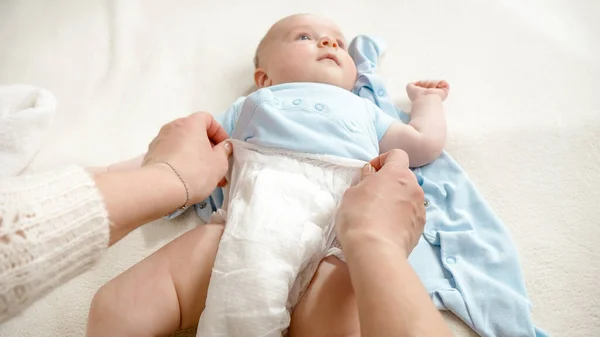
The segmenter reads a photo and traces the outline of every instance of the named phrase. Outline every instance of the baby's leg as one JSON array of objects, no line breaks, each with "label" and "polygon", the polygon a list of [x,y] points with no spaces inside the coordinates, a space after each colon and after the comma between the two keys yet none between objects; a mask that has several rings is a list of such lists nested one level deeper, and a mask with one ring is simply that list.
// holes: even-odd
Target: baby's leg
[{"label": "baby's leg", "polygon": [[95,295],[91,305],[88,321],[87,336],[156,336],[169,335],[179,329],[196,326],[204,308],[209,281],[219,242],[224,225],[206,224],[193,229],[177,238],[100,288]]},{"label": "baby's leg", "polygon": [[301,337],[306,336],[315,337],[326,336],[330,337],[339,336],[360,336],[360,329],[357,304],[352,286],[348,269],[345,263],[333,256],[327,256],[320,264],[310,284],[292,313],[289,335],[291,337]]}]

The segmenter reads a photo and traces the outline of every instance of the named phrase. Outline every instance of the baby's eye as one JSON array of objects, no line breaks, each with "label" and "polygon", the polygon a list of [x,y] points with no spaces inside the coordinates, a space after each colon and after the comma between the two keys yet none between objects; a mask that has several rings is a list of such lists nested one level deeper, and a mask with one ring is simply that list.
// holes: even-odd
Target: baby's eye
[{"label": "baby's eye", "polygon": [[310,36],[306,34],[301,34],[299,35],[298,35],[296,39],[299,40],[311,40]]}]

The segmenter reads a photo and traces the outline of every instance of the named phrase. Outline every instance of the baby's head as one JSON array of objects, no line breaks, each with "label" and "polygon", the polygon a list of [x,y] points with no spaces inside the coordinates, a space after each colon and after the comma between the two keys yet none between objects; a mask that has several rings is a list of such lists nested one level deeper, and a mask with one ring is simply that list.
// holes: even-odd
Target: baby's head
[{"label": "baby's head", "polygon": [[331,84],[351,91],[356,79],[357,71],[353,61],[347,51],[347,42],[335,23],[319,16],[307,14],[298,14],[284,18],[273,25],[258,46],[255,59],[255,82],[258,88],[266,87],[278,84],[294,82],[314,82]]}]

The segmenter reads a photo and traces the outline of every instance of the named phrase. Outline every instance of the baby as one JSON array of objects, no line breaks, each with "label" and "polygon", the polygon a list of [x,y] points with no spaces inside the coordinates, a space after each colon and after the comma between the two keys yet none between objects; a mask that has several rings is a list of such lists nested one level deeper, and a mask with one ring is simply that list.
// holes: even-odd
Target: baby
[{"label": "baby", "polygon": [[[285,134],[273,136],[282,139],[260,141],[274,146],[306,152],[328,154],[368,161],[379,154],[399,147],[408,153],[411,167],[418,167],[429,163],[439,156],[445,146],[446,128],[442,105],[448,94],[449,86],[445,81],[426,81],[409,84],[406,89],[412,102],[411,123],[407,125],[391,118],[369,101],[356,97],[351,92],[357,77],[357,71],[354,63],[347,51],[347,42],[336,25],[330,21],[313,15],[293,15],[282,20],[273,25],[258,47],[255,59],[255,82],[258,89],[265,88],[274,96],[292,99],[289,106],[276,107],[267,112],[274,115],[268,117],[279,123]],[[224,117],[223,125],[228,132],[232,132],[240,112],[230,110]],[[281,114],[279,110],[303,112],[292,114]],[[251,138],[260,138],[262,134],[251,134]],[[270,138],[273,126],[269,124]],[[313,106],[307,102],[317,102]]]},{"label": "baby", "polygon": [[[220,295],[254,296],[259,299],[272,296],[274,285],[262,285],[269,277],[257,273],[266,273],[281,281],[283,292],[289,292],[313,253],[293,246],[308,246],[311,241],[286,241],[276,248],[259,243],[262,228],[272,226],[263,232],[271,234],[287,228],[286,211],[295,217],[321,207],[323,203],[333,202],[317,220],[307,217],[303,221],[317,224],[318,237],[322,236],[335,203],[336,199],[351,182],[356,163],[363,163],[394,148],[407,151],[412,168],[428,164],[439,156],[445,145],[446,127],[442,104],[448,95],[449,87],[445,81],[425,81],[408,84],[407,92],[412,104],[410,124],[405,124],[387,115],[373,103],[352,93],[358,71],[347,50],[347,42],[337,26],[329,20],[313,15],[302,14],[287,17],[274,24],[260,43],[256,51],[254,79],[258,90],[247,97],[239,99],[219,120],[232,139],[242,140],[253,149],[270,158],[268,164],[279,165],[277,154],[264,149],[284,149],[286,165],[307,166],[299,159],[308,158],[330,163],[345,163],[314,178],[322,185],[345,175],[344,181],[320,196],[322,187],[317,187],[307,196],[291,196],[298,183],[282,178],[277,181],[279,192],[286,201],[285,207],[301,207],[300,211],[265,209],[257,213],[269,213],[264,218],[248,216],[255,223],[250,223],[238,216],[231,224],[231,214],[250,207],[239,203],[237,180],[250,178],[238,172],[230,182],[226,213],[222,211],[213,220],[227,223],[218,251],[204,311],[200,320],[198,335],[280,336],[289,324],[291,311],[298,299],[280,298],[270,300],[281,302],[278,311],[270,307],[261,309],[262,301],[250,303],[253,316],[241,317],[248,308],[240,309],[233,314],[227,312],[232,303],[224,303]],[[120,276],[113,281],[112,289],[119,289],[118,283],[151,276],[151,269],[171,271],[166,265],[177,259],[165,250],[163,259],[155,259],[156,266],[129,270],[127,277]],[[267,264],[264,251],[270,257],[296,255],[294,268],[287,268],[285,275],[273,272]],[[192,287],[205,284],[189,281],[198,275],[189,264],[190,272],[172,275],[172,284],[160,285],[167,290],[182,284]],[[161,303],[182,302],[186,300],[165,289],[151,293],[161,297]],[[256,273],[244,276],[237,289],[228,283],[230,275],[249,271]],[[341,251],[332,243],[320,258],[343,258]],[[267,188],[256,180],[251,187],[251,192]],[[226,269],[241,262],[251,263],[252,267],[243,265],[231,270]],[[282,226],[264,224],[274,217]],[[269,314],[275,321],[271,327],[264,320]],[[260,323],[243,322],[256,317],[263,319]],[[104,291],[99,295],[114,298],[116,294]],[[257,248],[247,248],[244,243],[251,240]],[[194,242],[187,242],[189,252],[194,251]],[[276,262],[286,266],[290,261],[283,259]],[[318,283],[320,274],[318,269],[313,283]],[[300,294],[306,289],[307,282],[302,282]],[[265,167],[252,163],[253,167],[264,171]],[[235,147],[234,156],[245,149]],[[313,269],[308,275],[308,281],[315,275]],[[312,184],[309,178],[301,187]],[[299,231],[297,236],[304,237],[306,232]],[[146,295],[140,289],[137,298]],[[346,162],[335,158],[354,160]],[[307,199],[319,199],[317,203]],[[341,332],[346,327],[337,327]],[[145,320],[153,319],[150,314]]]}]

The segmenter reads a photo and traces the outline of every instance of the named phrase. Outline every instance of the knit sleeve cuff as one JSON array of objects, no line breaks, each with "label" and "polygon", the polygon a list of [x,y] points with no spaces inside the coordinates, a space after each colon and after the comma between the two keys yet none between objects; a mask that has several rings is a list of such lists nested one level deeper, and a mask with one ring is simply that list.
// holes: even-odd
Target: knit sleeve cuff
[{"label": "knit sleeve cuff", "polygon": [[90,174],[81,167],[74,166],[39,174],[33,174],[7,178],[0,182],[0,262],[0,321],[42,296],[60,284],[84,271],[95,262],[108,245],[109,235],[109,221],[102,197]]}]

